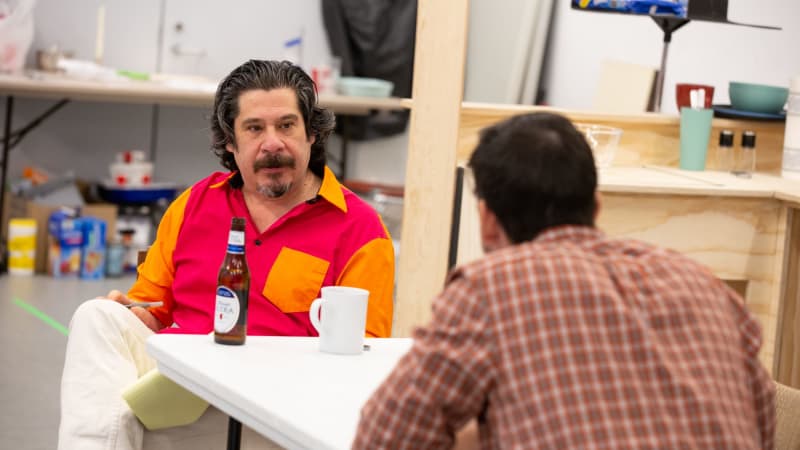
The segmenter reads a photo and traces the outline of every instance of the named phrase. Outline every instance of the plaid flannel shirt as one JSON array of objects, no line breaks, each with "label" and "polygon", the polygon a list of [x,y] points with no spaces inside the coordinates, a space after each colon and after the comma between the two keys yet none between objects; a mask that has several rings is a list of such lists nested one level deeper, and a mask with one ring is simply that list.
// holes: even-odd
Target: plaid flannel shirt
[{"label": "plaid flannel shirt", "polygon": [[434,300],[431,324],[415,330],[413,347],[363,408],[353,449],[447,448],[452,444],[454,433],[473,417],[478,419],[481,448],[727,449],[772,448],[775,422],[774,383],[758,361],[761,329],[739,296],[705,268],[677,253],[632,240],[610,240],[595,228],[568,226],[546,230],[536,240],[492,253],[451,273],[445,290]]}]

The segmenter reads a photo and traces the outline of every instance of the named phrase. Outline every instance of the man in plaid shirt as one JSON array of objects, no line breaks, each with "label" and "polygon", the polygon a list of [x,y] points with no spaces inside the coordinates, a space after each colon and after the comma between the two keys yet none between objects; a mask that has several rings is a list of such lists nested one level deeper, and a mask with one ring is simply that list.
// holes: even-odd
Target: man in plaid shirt
[{"label": "man in plaid shirt", "polygon": [[609,239],[593,225],[599,208],[596,171],[590,147],[567,119],[549,113],[534,113],[509,119],[484,131],[469,163],[474,174],[485,257],[451,272],[445,290],[434,300],[431,324],[415,330],[413,347],[364,407],[353,448],[448,448],[454,444],[454,434],[475,418],[481,448],[745,449],[772,448],[775,422],[774,385],[757,358],[762,341],[760,328],[740,297],[701,265],[677,253],[637,241]]}]

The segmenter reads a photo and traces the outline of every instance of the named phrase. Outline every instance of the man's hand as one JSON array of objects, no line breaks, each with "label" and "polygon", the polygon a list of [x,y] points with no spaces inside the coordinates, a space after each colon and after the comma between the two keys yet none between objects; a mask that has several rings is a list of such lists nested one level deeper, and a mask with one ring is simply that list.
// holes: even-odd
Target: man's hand
[{"label": "man's hand", "polygon": [[459,450],[478,449],[480,444],[477,421],[472,419],[460,430],[456,434],[456,439],[452,450]]},{"label": "man's hand", "polygon": [[[147,309],[141,307],[135,306],[130,308],[130,311],[135,315],[149,328],[155,332],[157,332],[164,327]],[[96,297],[99,299],[103,299],[103,298],[112,300],[124,305],[129,305],[134,302],[119,290],[112,290],[106,296]]]},{"label": "man's hand", "polygon": [[99,296],[95,298],[100,299],[109,299],[125,305],[132,303],[132,301],[124,294],[118,290],[112,290],[105,296]]}]

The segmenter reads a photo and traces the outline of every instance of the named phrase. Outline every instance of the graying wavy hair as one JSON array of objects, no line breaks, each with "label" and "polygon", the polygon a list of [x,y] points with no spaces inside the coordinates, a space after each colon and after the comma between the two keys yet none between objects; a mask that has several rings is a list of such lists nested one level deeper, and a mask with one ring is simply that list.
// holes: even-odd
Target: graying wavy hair
[{"label": "graying wavy hair", "polygon": [[[315,135],[315,141],[312,145],[309,166],[310,170],[319,177],[323,176],[326,159],[325,145],[328,137],[335,127],[335,119],[332,112],[317,105],[316,87],[312,79],[298,66],[286,61],[250,60],[233,70],[219,85],[216,93],[211,121],[212,141],[212,150],[219,159],[222,166],[232,171],[239,171],[233,155],[225,149],[228,144],[235,144],[234,121],[239,113],[239,97],[246,91],[259,89],[268,90],[283,88],[292,88],[296,94],[299,109],[303,117],[307,139]],[[241,177],[237,175],[238,183],[241,183]]]}]

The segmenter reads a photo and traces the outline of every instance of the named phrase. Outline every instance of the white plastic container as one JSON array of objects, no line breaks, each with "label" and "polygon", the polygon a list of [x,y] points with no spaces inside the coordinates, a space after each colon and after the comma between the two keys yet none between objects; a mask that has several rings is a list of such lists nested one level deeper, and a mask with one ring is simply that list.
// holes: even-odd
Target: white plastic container
[{"label": "white plastic container", "polygon": [[0,40],[0,72],[20,72],[23,68],[27,54],[33,41],[34,33],[34,12],[35,0],[6,0],[0,2]]},{"label": "white plastic container", "polygon": [[153,169],[153,164],[150,162],[134,162],[130,163],[112,163],[110,166],[110,174],[113,184],[119,187],[139,187],[148,186],[152,183]]},{"label": "white plastic container", "polygon": [[35,219],[29,218],[13,218],[9,220],[8,235],[8,249],[9,253],[8,266],[8,273],[16,275],[31,275],[34,273],[35,263],[36,239],[37,224]]},{"label": "white plastic container", "polygon": [[790,86],[790,92],[787,104],[787,114],[785,128],[785,132],[784,149],[782,161],[782,176],[785,178],[796,179],[800,180],[800,75],[793,77]]}]

